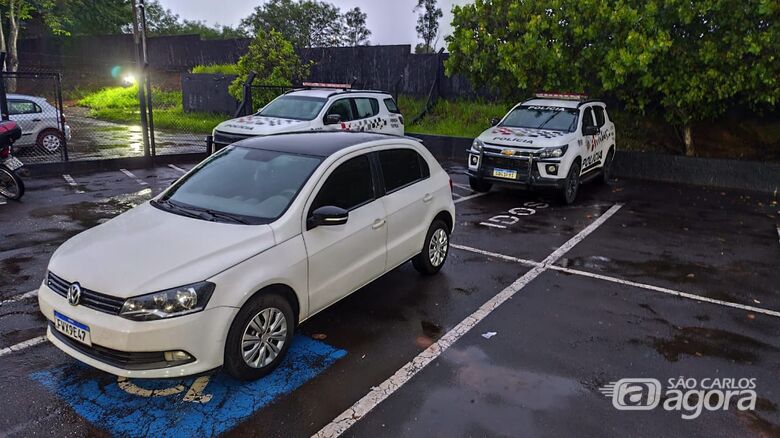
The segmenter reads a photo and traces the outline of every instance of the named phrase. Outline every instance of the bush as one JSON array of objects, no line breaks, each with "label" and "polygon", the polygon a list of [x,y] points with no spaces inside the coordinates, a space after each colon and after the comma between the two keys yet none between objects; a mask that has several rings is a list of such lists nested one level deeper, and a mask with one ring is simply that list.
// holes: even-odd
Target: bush
[{"label": "bush", "polygon": [[[78,101],[79,105],[88,107],[93,110],[112,109],[139,109],[138,92],[137,84],[129,87],[107,87],[86,95]],[[152,89],[152,103],[154,108],[168,108],[182,105],[182,95],[180,91],[165,91],[158,89]]]},{"label": "bush", "polygon": [[196,66],[191,69],[191,73],[202,74],[214,74],[235,75],[239,74],[238,66],[235,64],[210,64],[208,65],[200,65]]}]

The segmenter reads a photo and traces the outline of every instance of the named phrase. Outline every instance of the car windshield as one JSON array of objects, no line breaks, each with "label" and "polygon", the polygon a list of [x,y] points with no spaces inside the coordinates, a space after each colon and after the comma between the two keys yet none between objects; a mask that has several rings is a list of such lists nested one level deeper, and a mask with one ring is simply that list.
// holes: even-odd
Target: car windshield
[{"label": "car windshield", "polygon": [[549,106],[545,106],[531,105],[529,106],[519,106],[512,111],[498,126],[521,128],[544,129],[570,132],[576,129],[578,117],[578,109]]},{"label": "car windshield", "polygon": [[211,221],[250,224],[263,224],[272,222],[284,213],[301,188],[320,163],[322,158],[310,156],[243,147],[230,146],[216,154],[174,185],[162,198],[153,202],[154,206],[173,213]]},{"label": "car windshield", "polygon": [[278,98],[271,102],[256,114],[261,116],[303,120],[313,120],[319,113],[327,100],[322,98],[303,96],[295,96],[287,95]]}]

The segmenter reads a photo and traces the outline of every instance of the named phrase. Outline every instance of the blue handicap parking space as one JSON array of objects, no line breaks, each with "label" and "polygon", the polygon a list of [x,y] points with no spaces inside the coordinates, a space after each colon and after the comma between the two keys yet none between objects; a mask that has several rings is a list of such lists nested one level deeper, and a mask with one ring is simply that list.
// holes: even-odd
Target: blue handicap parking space
[{"label": "blue handicap parking space", "polygon": [[272,374],[253,382],[238,381],[221,372],[211,376],[195,378],[151,380],[117,378],[103,372],[92,372],[91,367],[78,363],[65,365],[54,369],[33,373],[30,377],[64,400],[80,415],[95,426],[120,436],[163,436],[178,437],[215,435],[230,430],[240,422],[280,397],[293,391],[325,370],[348,353],[344,350],[335,348],[325,343],[303,336],[296,336],[284,360]]}]

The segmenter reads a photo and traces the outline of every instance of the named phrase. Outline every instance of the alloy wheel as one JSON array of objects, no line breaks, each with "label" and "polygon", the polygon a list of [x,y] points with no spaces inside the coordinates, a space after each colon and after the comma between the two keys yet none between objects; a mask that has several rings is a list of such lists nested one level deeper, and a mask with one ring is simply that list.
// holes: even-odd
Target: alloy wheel
[{"label": "alloy wheel", "polygon": [[434,267],[438,267],[443,263],[446,257],[448,249],[448,237],[444,229],[439,228],[432,234],[428,249],[430,262]]},{"label": "alloy wheel", "polygon": [[244,331],[241,342],[241,351],[245,363],[252,368],[262,368],[270,364],[277,358],[287,339],[287,321],[283,312],[275,307],[271,307],[262,310],[251,319]]},{"label": "alloy wheel", "polygon": [[54,152],[58,151],[61,146],[61,142],[58,136],[54,134],[47,134],[42,138],[41,142],[43,147],[49,152]]}]

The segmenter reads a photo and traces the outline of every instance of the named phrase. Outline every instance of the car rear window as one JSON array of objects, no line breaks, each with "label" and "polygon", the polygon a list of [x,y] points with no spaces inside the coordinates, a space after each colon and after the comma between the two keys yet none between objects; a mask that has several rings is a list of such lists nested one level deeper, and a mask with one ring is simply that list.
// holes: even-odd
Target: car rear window
[{"label": "car rear window", "polygon": [[401,113],[393,98],[388,98],[383,100],[386,107],[390,113],[400,114]]},{"label": "car rear window", "polygon": [[599,128],[605,125],[605,112],[603,107],[597,105],[593,107],[593,109],[595,116],[596,120],[596,124]]},{"label": "car rear window", "polygon": [[422,179],[430,175],[430,171],[426,162],[423,168],[424,159],[415,151],[411,149],[394,149],[377,152],[379,159],[383,176],[384,184],[386,192],[392,192]]}]

